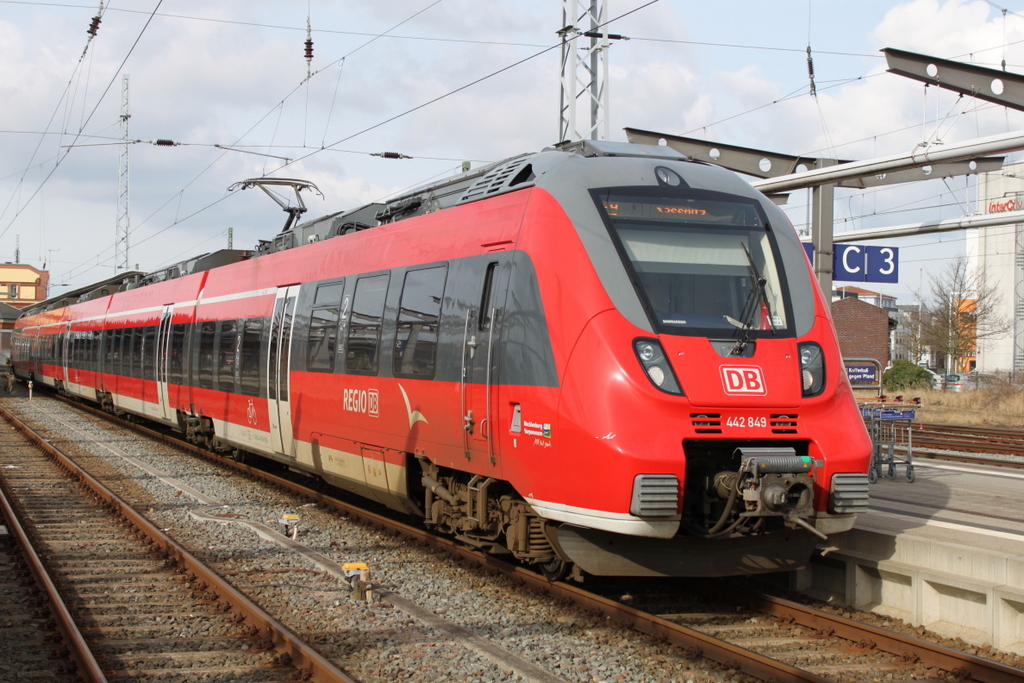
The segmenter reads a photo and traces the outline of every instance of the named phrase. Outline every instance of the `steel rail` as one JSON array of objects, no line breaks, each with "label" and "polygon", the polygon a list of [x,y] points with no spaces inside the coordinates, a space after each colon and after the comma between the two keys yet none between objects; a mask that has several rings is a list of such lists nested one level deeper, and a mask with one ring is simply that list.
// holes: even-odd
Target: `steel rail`
[{"label": "steel rail", "polygon": [[[232,461],[140,424],[120,420],[101,410],[76,402],[68,401],[79,408],[141,434],[155,438],[309,499],[318,505],[347,515],[375,528],[403,536],[420,545],[432,545],[455,557],[474,563],[524,584],[532,590],[568,600],[586,610],[599,613],[619,624],[625,624],[641,632],[661,639],[729,668],[734,668],[764,681],[827,683],[828,679],[739,647],[700,632],[586,591],[575,585],[551,581],[526,569],[465,547],[451,540],[341,501],[321,492],[245,464]],[[950,672],[967,671],[980,683],[1008,683],[1024,680],[1024,671],[821,611],[782,599],[728,585],[728,590],[733,597],[744,591],[752,604],[770,616],[789,615],[799,625],[822,630],[830,630],[840,637],[853,642],[870,641],[878,650],[905,658],[916,656],[924,663]]]},{"label": "steel rail", "polygon": [[1015,468],[1024,468],[1024,463],[980,457],[917,451],[918,448],[931,448],[972,453],[988,453],[1002,455],[1024,456],[1024,430],[1001,428],[967,427],[952,425],[928,423],[912,424],[912,435],[915,451],[914,456],[927,458]]},{"label": "steel rail", "polygon": [[422,545],[430,545],[464,561],[471,562],[503,575],[536,591],[568,600],[590,612],[597,612],[618,623],[628,625],[643,633],[663,639],[728,668],[736,669],[761,680],[782,683],[831,683],[830,680],[685,627],[585,591],[569,584],[553,582],[522,567],[510,564],[458,544],[454,541],[341,501],[319,491],[248,465],[230,460],[151,428],[132,422],[122,421],[101,410],[66,399],[61,399],[100,418],[115,421],[117,425],[156,439],[236,470],[317,503],[321,507],[345,514],[379,530],[400,535]]},{"label": "steel rail", "polygon": [[961,672],[970,674],[970,679],[984,683],[1018,683],[1024,679],[1024,670],[1011,667],[935,644],[904,636],[843,617],[831,614],[773,596],[729,584],[728,588],[730,597],[744,597],[756,608],[771,616],[792,618],[799,625],[820,630],[832,631],[836,636],[899,656],[908,662],[919,661],[924,665],[955,673],[960,677]]},{"label": "steel rail", "polygon": [[1018,462],[1002,460],[995,458],[962,454],[952,454],[929,451],[919,450],[915,447],[913,454],[913,459],[917,460],[921,459],[938,460],[965,464],[982,465],[1015,469],[1024,469],[1024,462]]},{"label": "steel rail", "polygon": [[174,560],[188,573],[203,582],[229,606],[229,611],[242,615],[247,623],[258,629],[260,635],[270,640],[282,664],[294,666],[305,679],[321,683],[358,683],[306,644],[286,627],[268,614],[163,532],[21,420],[0,405],[0,414],[45,453],[108,504],[118,514],[124,517],[170,559]]},{"label": "steel rail", "polygon": [[21,523],[19,517],[7,497],[8,482],[0,476],[0,507],[8,530],[16,539],[28,567],[37,585],[47,595],[47,606],[61,635],[63,644],[67,647],[69,656],[76,666],[75,673],[89,683],[107,683],[107,679],[86,642],[37,552],[30,538]]}]

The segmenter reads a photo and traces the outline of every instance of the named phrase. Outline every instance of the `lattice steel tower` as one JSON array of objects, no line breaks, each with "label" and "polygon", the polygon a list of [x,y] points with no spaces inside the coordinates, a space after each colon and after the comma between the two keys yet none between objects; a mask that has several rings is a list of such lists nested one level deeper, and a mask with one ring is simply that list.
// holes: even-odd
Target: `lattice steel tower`
[{"label": "lattice steel tower", "polygon": [[[608,70],[607,55],[610,39],[607,27],[607,0],[563,0],[563,28],[558,32],[562,39],[561,50],[561,72],[559,141],[575,141],[583,139],[605,140],[609,138],[608,103]],[[583,119],[589,108],[589,126]],[[589,24],[589,28],[582,28],[582,24]],[[585,2],[589,9],[583,9]],[[588,37],[589,43],[583,41]]]},{"label": "lattice steel tower", "polygon": [[115,273],[129,270],[129,232],[130,228],[129,211],[129,121],[130,117],[129,108],[129,75],[124,74],[122,84],[122,103],[120,123],[119,168],[116,219],[115,250]]}]

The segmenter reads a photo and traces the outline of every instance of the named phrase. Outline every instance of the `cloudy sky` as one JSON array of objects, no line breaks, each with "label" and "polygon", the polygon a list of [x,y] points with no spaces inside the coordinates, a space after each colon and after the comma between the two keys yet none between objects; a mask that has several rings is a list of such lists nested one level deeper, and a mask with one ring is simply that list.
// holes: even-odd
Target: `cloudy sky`
[{"label": "cloudy sky", "polygon": [[[227,228],[233,227],[235,248],[247,248],[277,232],[286,215],[258,190],[227,192],[236,181],[263,175],[302,178],[317,184],[325,198],[306,195],[310,217],[360,205],[455,172],[464,160],[479,165],[557,142],[560,63],[556,31],[563,25],[557,0],[340,0],[272,1],[114,0],[106,5],[94,40],[87,33],[98,4],[0,0],[0,261],[13,261],[18,242],[21,261],[50,269],[53,283],[81,286],[113,274],[122,75],[130,79],[130,155],[130,263],[148,271],[227,245]],[[937,137],[948,142],[1024,129],[1024,114],[957,97],[887,73],[880,48],[900,49],[1024,72],[1024,1],[944,0],[819,2],[656,0],[609,0],[610,31],[630,37],[610,48],[610,139],[623,140],[626,126],[787,153],[855,159],[908,152],[919,142]],[[973,199],[973,184],[961,180],[838,194],[838,231],[960,216],[966,209],[957,186]],[[910,301],[926,274],[963,249],[963,232],[892,241],[901,248],[901,301]],[[794,192],[787,211],[799,229],[806,223],[806,195]],[[807,46],[813,51],[817,97],[809,93]],[[304,56],[307,20],[311,27],[315,53],[309,66]],[[392,161],[370,155],[394,151],[413,158]],[[149,144],[158,138],[182,143],[173,147]]]}]

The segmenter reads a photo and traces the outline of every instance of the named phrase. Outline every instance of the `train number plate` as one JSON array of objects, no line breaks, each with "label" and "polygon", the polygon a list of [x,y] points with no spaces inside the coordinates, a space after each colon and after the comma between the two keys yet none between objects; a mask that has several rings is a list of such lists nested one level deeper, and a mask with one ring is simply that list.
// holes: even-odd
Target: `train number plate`
[{"label": "train number plate", "polygon": [[729,416],[726,421],[726,426],[736,428],[755,428],[767,426],[767,418],[763,416]]}]

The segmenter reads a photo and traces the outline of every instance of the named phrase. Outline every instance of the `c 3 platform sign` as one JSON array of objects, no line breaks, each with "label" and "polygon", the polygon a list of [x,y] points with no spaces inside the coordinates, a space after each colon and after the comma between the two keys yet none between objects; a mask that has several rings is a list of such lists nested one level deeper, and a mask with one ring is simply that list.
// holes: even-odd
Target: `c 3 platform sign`
[{"label": "c 3 platform sign", "polygon": [[[833,281],[865,282],[898,283],[899,248],[894,247],[885,247],[844,244],[835,244],[833,252]],[[812,259],[813,247],[810,243],[803,243],[809,259]]]}]

